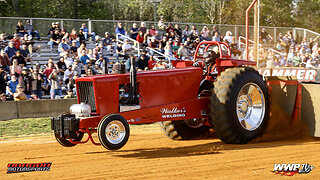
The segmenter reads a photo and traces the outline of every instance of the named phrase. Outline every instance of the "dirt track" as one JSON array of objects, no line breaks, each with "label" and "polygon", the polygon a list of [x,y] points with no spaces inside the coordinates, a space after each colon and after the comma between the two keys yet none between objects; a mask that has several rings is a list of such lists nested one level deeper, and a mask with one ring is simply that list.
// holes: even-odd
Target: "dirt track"
[{"label": "dirt track", "polygon": [[[319,179],[320,175],[320,141],[309,138],[281,141],[277,141],[254,143],[250,143],[246,145],[228,145],[224,144],[218,139],[195,140],[189,141],[173,141],[164,136],[157,125],[145,125],[132,128],[129,141],[125,147],[117,151],[109,151],[100,146],[95,146],[90,143],[80,145],[70,148],[65,148],[59,145],[51,136],[45,137],[4,140],[0,141],[0,179],[15,179],[19,178],[30,179],[145,179],[254,179]],[[297,174],[291,177],[279,175],[272,172],[274,163],[308,163],[316,167],[308,174]],[[25,163],[52,162],[51,172],[31,172],[12,174],[6,174],[6,167],[8,163]]]}]

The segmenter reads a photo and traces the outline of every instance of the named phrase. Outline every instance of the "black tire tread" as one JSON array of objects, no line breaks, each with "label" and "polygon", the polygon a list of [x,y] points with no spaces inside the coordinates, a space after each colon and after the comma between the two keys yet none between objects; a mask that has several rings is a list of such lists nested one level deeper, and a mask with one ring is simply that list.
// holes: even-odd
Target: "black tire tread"
[{"label": "black tire tread", "polygon": [[[211,102],[210,107],[210,115],[211,119],[210,122],[214,129],[217,135],[224,143],[233,144],[244,144],[252,140],[254,138],[245,138],[240,135],[236,133],[235,127],[232,123],[228,118],[229,111],[225,105],[221,105],[229,101],[232,88],[234,88],[236,82],[244,73],[249,71],[254,73],[262,79],[261,75],[254,69],[249,67],[239,67],[235,68],[231,68],[227,69],[218,76],[217,80],[214,84],[214,88],[212,90]],[[270,105],[268,93],[266,98],[265,96],[266,106]],[[260,132],[259,131],[259,136],[263,134],[266,125],[266,123]],[[265,116],[268,116],[266,119],[270,119],[269,118],[268,109]],[[264,84],[266,89],[265,82]]]},{"label": "black tire tread", "polygon": [[210,130],[209,126],[202,126],[198,128],[194,128],[190,127],[182,120],[183,121],[168,121],[160,122],[160,127],[166,136],[173,140],[188,140],[192,139],[197,138],[206,134],[210,131]]}]

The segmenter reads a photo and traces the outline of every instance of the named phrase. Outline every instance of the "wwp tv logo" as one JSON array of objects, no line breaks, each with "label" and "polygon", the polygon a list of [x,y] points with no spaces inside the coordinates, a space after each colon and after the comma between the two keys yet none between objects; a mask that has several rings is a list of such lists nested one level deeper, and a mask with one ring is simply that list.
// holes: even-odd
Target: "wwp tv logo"
[{"label": "wwp tv logo", "polygon": [[307,164],[287,163],[281,163],[283,164],[278,163],[276,164],[275,162],[274,166],[274,170],[273,172],[277,173],[275,174],[280,174],[288,176],[292,176],[299,173],[300,174],[312,172],[311,171],[315,168],[309,164],[305,163]]}]

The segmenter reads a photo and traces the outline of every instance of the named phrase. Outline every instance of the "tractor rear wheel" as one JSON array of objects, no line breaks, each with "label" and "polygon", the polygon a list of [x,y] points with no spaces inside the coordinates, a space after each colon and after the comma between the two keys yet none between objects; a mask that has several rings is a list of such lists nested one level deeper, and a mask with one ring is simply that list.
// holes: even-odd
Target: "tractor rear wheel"
[{"label": "tractor rear wheel", "polygon": [[266,128],[270,115],[270,101],[267,86],[257,71],[252,68],[246,67],[241,68],[230,68],[221,73],[214,85],[214,89],[212,89],[212,94],[210,108],[211,123],[217,135],[224,143],[235,144],[244,144],[263,134]]},{"label": "tractor rear wheel", "polygon": [[204,135],[210,131],[210,129],[208,126],[200,125],[202,126],[193,127],[189,126],[184,120],[180,121],[168,121],[160,122],[160,125],[161,129],[164,133],[167,136],[171,139],[176,140],[187,140],[196,138]]}]

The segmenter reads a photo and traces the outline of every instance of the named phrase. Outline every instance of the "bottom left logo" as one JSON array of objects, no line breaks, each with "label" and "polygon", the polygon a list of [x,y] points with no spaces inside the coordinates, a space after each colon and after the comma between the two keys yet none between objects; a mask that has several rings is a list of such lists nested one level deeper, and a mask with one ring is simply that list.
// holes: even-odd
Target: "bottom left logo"
[{"label": "bottom left logo", "polygon": [[52,163],[10,163],[6,166],[8,167],[7,172],[7,174],[14,173],[24,172],[39,171],[50,171],[50,166],[51,168]]}]

